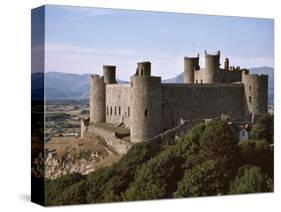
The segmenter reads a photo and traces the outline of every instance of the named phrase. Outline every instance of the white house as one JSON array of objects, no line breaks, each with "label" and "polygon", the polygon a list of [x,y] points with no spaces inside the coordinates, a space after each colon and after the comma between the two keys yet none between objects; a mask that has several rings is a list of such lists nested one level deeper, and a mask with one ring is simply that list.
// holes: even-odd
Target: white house
[{"label": "white house", "polygon": [[247,140],[249,136],[249,134],[247,130],[243,128],[239,131],[239,142],[244,141],[242,140]]}]

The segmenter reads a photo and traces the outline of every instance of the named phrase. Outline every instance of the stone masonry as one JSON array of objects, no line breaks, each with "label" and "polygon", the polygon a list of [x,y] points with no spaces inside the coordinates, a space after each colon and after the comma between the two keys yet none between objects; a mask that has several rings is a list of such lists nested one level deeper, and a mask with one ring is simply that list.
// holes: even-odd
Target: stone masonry
[{"label": "stone masonry", "polygon": [[104,72],[104,76],[93,75],[91,79],[90,106],[90,125],[93,123],[105,122],[118,125],[123,125],[130,129],[131,142],[136,143],[147,141],[170,129],[175,128],[180,122],[180,120],[190,120],[188,121],[210,118],[220,118],[222,114],[230,115],[234,119],[246,120],[253,115],[259,115],[263,113],[267,113],[268,83],[268,75],[253,75],[249,74],[249,70],[236,67],[230,66],[230,60],[225,58],[223,69],[220,64],[220,50],[214,54],[210,54],[205,51],[205,68],[200,68],[199,63],[199,54],[195,57],[184,57],[184,83],[174,84],[161,84],[161,77],[151,76],[151,62],[145,62],[138,63],[136,72],[131,78],[129,84],[117,84],[116,77],[116,67],[107,65],[103,66]]}]

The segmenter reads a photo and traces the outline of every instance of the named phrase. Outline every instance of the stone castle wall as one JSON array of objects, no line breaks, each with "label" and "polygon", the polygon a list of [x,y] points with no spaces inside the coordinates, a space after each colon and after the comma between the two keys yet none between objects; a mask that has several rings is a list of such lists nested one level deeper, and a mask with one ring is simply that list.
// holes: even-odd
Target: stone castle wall
[{"label": "stone castle wall", "polygon": [[132,144],[116,137],[112,131],[108,131],[108,130],[91,125],[89,128],[89,131],[92,132],[100,138],[108,148],[110,148],[112,151],[117,153],[121,155],[126,154],[128,151],[132,146]]},{"label": "stone castle wall", "polygon": [[[127,128],[131,128],[132,127],[130,123],[136,124],[140,122],[145,124],[145,120],[150,118],[145,116],[145,107],[142,105],[147,105],[147,107],[155,106],[155,112],[148,115],[157,115],[157,112],[162,110],[160,118],[152,117],[154,125],[146,128],[153,129],[156,121],[161,123],[161,130],[167,130],[177,125],[180,119],[188,120],[210,118],[219,118],[222,113],[232,115],[233,118],[242,118],[245,114],[245,104],[244,84],[238,83],[236,84],[161,84],[161,92],[154,96],[149,92],[153,97],[147,103],[140,104],[145,100],[139,96],[146,90],[141,87],[136,92],[134,100],[135,104],[132,104],[131,89],[132,88],[130,84],[114,84],[106,85],[106,122],[109,123],[119,124],[123,122]],[[133,115],[133,108],[135,105],[135,119],[130,121],[131,116]],[[138,125],[135,129],[141,129],[144,127]],[[155,101],[157,97],[161,97],[159,101]],[[154,110],[150,108],[148,111],[150,113]],[[157,105],[157,111],[155,105]]]},{"label": "stone castle wall", "polygon": [[[242,71],[238,70],[228,70],[220,69],[217,73],[216,80],[217,78],[217,83],[226,83],[241,82],[242,80]],[[195,71],[194,74],[194,83],[200,84],[205,83],[206,83],[205,79],[205,69],[200,69],[200,71]]]},{"label": "stone castle wall", "polygon": [[130,109],[131,111],[130,104],[130,85],[128,84],[109,84],[107,85],[106,86],[106,103],[105,105],[106,109],[105,115],[106,113],[106,122],[110,123],[119,124],[123,122],[128,129],[130,126]]},{"label": "stone castle wall", "polygon": [[236,118],[242,118],[244,115],[244,85],[240,83],[241,84],[235,84],[162,84],[162,129],[164,130],[168,129],[177,125],[180,119],[188,120],[210,118],[220,118],[222,113],[229,114]]}]

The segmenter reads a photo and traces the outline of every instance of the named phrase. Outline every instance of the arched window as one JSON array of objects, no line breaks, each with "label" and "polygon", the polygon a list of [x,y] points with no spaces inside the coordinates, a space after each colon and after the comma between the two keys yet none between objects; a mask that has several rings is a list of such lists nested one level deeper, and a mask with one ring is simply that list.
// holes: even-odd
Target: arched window
[{"label": "arched window", "polygon": [[112,107],[110,105],[110,115],[112,115]]},{"label": "arched window", "polygon": [[144,114],[146,117],[148,114],[148,110],[146,108]]},{"label": "arched window", "polygon": [[115,117],[117,114],[117,107],[115,105],[114,112]]},{"label": "arched window", "polygon": [[119,115],[121,115],[121,107],[119,105]]},{"label": "arched window", "polygon": [[250,95],[249,97],[249,101],[251,104],[252,100],[252,97]]},{"label": "arched window", "polygon": [[251,84],[249,87],[250,92],[252,88],[251,89]]},{"label": "arched window", "polygon": [[128,118],[130,115],[130,107],[128,107]]}]

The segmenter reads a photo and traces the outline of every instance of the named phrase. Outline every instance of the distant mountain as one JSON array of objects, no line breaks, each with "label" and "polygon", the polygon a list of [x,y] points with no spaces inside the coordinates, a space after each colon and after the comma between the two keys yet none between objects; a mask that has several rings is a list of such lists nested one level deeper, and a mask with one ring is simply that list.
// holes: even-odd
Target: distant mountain
[{"label": "distant mountain", "polygon": [[[79,100],[89,98],[90,80],[90,74],[82,74],[84,75],[66,73],[56,72],[45,72],[46,80],[45,78],[46,87],[45,91],[47,100]],[[256,68],[251,68],[249,73],[262,74],[269,74],[269,104],[273,104],[274,94],[274,69],[269,67],[258,67]],[[44,82],[44,73],[32,73],[32,99],[42,99],[44,90],[42,86]],[[183,83],[183,72],[174,78],[169,79],[161,81],[164,83]],[[118,83],[126,83],[126,81],[119,80],[117,79]]]},{"label": "distant mountain", "polygon": [[[46,100],[80,100],[84,99],[89,98],[90,82],[90,74],[76,74],[57,72],[46,72],[45,75],[45,85]],[[44,73],[32,73],[32,99],[37,99],[42,97],[44,91],[43,87],[44,79]],[[125,81],[120,80],[116,79],[118,83],[125,83]]]},{"label": "distant mountain", "polygon": [[77,74],[62,73],[58,72],[48,72],[45,74],[46,78],[45,80],[46,86],[46,99],[48,100],[52,100],[65,99],[63,100],[72,99],[83,99],[88,98],[89,94],[90,84],[90,74],[85,74],[81,75]]},{"label": "distant mountain", "polygon": [[[250,68],[250,73],[253,74],[267,74],[268,76],[269,83],[268,86],[269,100],[269,104],[272,105],[274,101],[274,70],[273,68],[264,66],[265,67],[260,67]],[[183,71],[182,73],[175,77],[170,79],[162,80],[163,83],[182,83],[184,82],[184,78]]]},{"label": "distant mountain", "polygon": [[183,83],[184,81],[184,74],[182,71],[182,73],[175,77],[170,79],[162,80],[162,83]]}]

